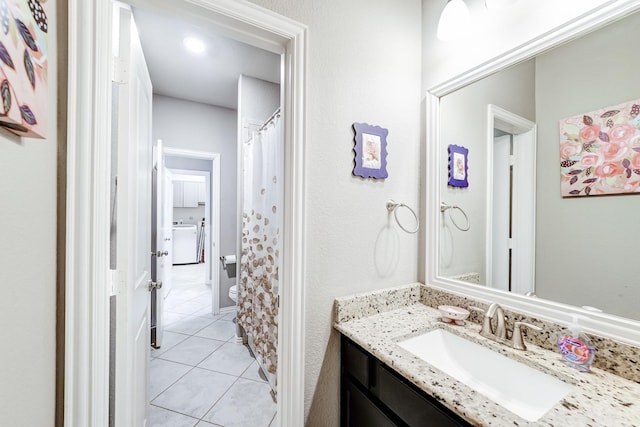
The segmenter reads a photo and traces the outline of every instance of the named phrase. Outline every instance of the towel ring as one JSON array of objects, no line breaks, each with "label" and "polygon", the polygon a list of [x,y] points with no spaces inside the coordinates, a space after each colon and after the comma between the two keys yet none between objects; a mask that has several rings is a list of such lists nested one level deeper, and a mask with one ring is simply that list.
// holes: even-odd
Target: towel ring
[{"label": "towel ring", "polygon": [[[399,227],[404,231],[410,234],[415,234],[419,229],[420,223],[419,225],[419,220],[415,212],[410,207],[403,203],[398,203],[391,199],[386,204],[388,212],[394,212],[394,217]],[[415,220],[415,230],[409,230],[402,225],[399,220],[397,216],[397,211],[399,207],[404,207],[410,211],[413,216]]]},{"label": "towel ring", "polygon": [[[440,211],[444,213],[445,211],[449,210],[449,217],[451,221],[455,227],[462,231],[468,231],[470,228],[470,223],[469,219],[467,215],[463,209],[456,205],[448,205],[442,201],[440,204]],[[451,214],[451,210],[459,210],[464,217],[466,222],[466,226],[462,227],[456,222]]]}]

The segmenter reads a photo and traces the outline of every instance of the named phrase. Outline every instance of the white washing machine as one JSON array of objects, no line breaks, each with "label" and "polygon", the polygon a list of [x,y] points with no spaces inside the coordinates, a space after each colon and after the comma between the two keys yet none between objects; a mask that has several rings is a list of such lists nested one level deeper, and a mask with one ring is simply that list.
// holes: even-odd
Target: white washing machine
[{"label": "white washing machine", "polygon": [[173,225],[173,237],[172,241],[173,249],[173,264],[188,264],[197,262],[197,225],[188,225]]}]

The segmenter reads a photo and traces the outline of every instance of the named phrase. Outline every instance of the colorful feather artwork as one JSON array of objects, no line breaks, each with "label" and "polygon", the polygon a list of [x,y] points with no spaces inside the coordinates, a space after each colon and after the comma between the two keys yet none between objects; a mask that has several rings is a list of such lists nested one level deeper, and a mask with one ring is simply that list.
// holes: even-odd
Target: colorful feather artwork
[{"label": "colorful feather artwork", "polygon": [[48,102],[48,70],[49,66],[48,55],[48,13],[53,2],[42,0],[0,0],[0,127],[17,135],[36,138],[46,138]]}]

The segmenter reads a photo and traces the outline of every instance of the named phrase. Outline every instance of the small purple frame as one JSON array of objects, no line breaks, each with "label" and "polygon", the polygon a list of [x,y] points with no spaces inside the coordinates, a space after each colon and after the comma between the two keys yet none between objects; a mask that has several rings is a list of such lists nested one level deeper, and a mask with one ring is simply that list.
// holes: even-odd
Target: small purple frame
[{"label": "small purple frame", "polygon": [[386,168],[387,163],[386,159],[387,155],[387,143],[386,138],[388,134],[388,129],[363,123],[354,123],[353,127],[355,131],[355,145],[354,149],[355,153],[353,175],[365,178],[370,178],[383,179],[389,177]]},{"label": "small purple frame", "polygon": [[464,147],[455,145],[449,145],[448,148],[449,159],[448,168],[448,185],[454,187],[469,187],[468,178],[468,149]]}]

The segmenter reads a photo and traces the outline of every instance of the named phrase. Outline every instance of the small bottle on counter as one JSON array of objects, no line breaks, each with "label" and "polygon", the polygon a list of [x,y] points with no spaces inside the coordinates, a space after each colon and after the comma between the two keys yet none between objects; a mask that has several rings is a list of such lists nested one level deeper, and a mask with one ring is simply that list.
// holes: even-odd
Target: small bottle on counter
[{"label": "small bottle on counter", "polygon": [[595,356],[596,350],[592,342],[579,325],[577,316],[572,316],[572,322],[568,327],[568,332],[564,334],[560,334],[558,338],[558,347],[564,359],[564,363],[578,370],[585,372],[589,371]]}]

